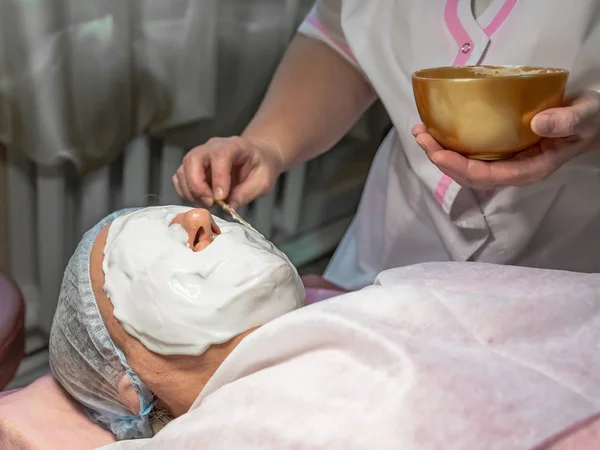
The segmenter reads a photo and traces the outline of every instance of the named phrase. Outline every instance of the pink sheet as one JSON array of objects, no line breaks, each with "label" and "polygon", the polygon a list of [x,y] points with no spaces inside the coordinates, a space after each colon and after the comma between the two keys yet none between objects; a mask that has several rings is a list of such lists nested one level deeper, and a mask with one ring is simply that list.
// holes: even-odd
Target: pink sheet
[{"label": "pink sheet", "polygon": [[[92,424],[82,412],[75,408],[49,374],[22,390],[15,390],[0,393],[0,448],[17,450],[26,449],[30,450],[45,449],[93,449],[114,442],[113,437],[96,425]],[[558,435],[545,444],[539,446],[534,450],[578,450],[600,448],[600,416],[587,420]],[[46,408],[47,402],[43,399],[52,399],[53,405],[50,414]],[[60,430],[52,429],[56,423],[60,423]],[[18,394],[10,399],[2,399],[11,394]],[[57,411],[59,416],[53,416]],[[71,429],[79,432],[72,433]]]},{"label": "pink sheet", "polygon": [[[0,449],[57,450],[79,450],[94,449],[114,442],[113,436],[102,428],[90,422],[82,412],[53,379],[51,375],[46,375],[24,389],[5,392],[0,392]],[[595,417],[576,425],[534,450],[576,450],[600,448],[600,417]],[[309,289],[307,291],[307,304],[315,303],[341,294],[341,292],[328,289]],[[424,279],[424,284],[432,281]]]},{"label": "pink sheet", "polygon": [[[531,449],[599,413],[600,398],[597,350],[600,326],[600,276],[475,264],[431,264],[385,272],[372,287],[296,311],[260,329],[244,340],[210,380],[189,413],[171,423],[152,440],[120,443],[105,450],[184,448],[244,449],[249,448],[274,449],[290,448],[317,449],[335,448],[360,449]],[[598,449],[597,442],[585,440],[579,449]]]}]

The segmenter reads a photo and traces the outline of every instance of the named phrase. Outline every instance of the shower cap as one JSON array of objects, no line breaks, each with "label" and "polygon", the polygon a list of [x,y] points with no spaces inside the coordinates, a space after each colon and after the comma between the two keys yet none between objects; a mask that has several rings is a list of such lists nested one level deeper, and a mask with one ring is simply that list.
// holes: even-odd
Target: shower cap
[{"label": "shower cap", "polygon": [[[96,238],[105,226],[119,216],[136,210],[128,209],[115,212],[105,218],[85,234],[69,262],[65,272],[50,336],[50,365],[54,376],[67,392],[83,405],[84,411],[92,421],[110,430],[120,440],[152,437],[150,417],[154,404],[154,396],[128,364],[122,351],[115,346],[108,332],[98,309],[92,286],[90,275],[90,254]],[[130,382],[138,395],[140,408],[138,415],[132,414],[120,399],[119,388],[125,382]]]}]

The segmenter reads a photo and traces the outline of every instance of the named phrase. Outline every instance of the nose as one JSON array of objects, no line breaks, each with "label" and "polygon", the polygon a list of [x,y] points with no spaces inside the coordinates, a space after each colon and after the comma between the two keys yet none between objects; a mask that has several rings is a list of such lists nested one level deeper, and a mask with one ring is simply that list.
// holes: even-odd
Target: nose
[{"label": "nose", "polygon": [[193,209],[187,212],[179,214],[172,220],[171,224],[180,224],[186,231],[188,235],[188,243],[191,249],[195,252],[200,251],[208,246],[221,232],[209,211],[205,209]]}]

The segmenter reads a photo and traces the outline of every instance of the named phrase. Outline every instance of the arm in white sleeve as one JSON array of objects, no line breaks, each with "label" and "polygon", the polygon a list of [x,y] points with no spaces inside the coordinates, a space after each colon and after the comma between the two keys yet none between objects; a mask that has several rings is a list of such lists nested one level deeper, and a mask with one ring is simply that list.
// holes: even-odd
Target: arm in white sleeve
[{"label": "arm in white sleeve", "polygon": [[290,45],[277,71],[259,110],[244,133],[244,137],[263,143],[281,155],[286,170],[295,165],[313,158],[328,150],[345,135],[376,98],[375,92],[359,67],[344,39],[340,23],[339,9],[333,6],[342,4],[337,0],[318,1],[300,28],[299,34]]}]

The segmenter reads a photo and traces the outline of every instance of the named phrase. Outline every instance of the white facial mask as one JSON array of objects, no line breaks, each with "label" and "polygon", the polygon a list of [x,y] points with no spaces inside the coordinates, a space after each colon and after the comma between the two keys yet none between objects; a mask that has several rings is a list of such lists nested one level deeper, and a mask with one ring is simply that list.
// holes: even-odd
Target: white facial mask
[{"label": "white facial mask", "polygon": [[210,345],[223,343],[244,332],[261,325],[304,305],[305,291],[297,271],[284,254],[260,234],[241,225],[213,217],[222,232],[202,251],[195,252],[188,246],[188,234],[180,224],[170,225],[176,216],[192,209],[186,207],[170,206],[148,208],[118,217],[110,226],[104,253],[105,291],[114,306],[114,315],[126,331],[153,352],[165,355],[201,355]]}]

